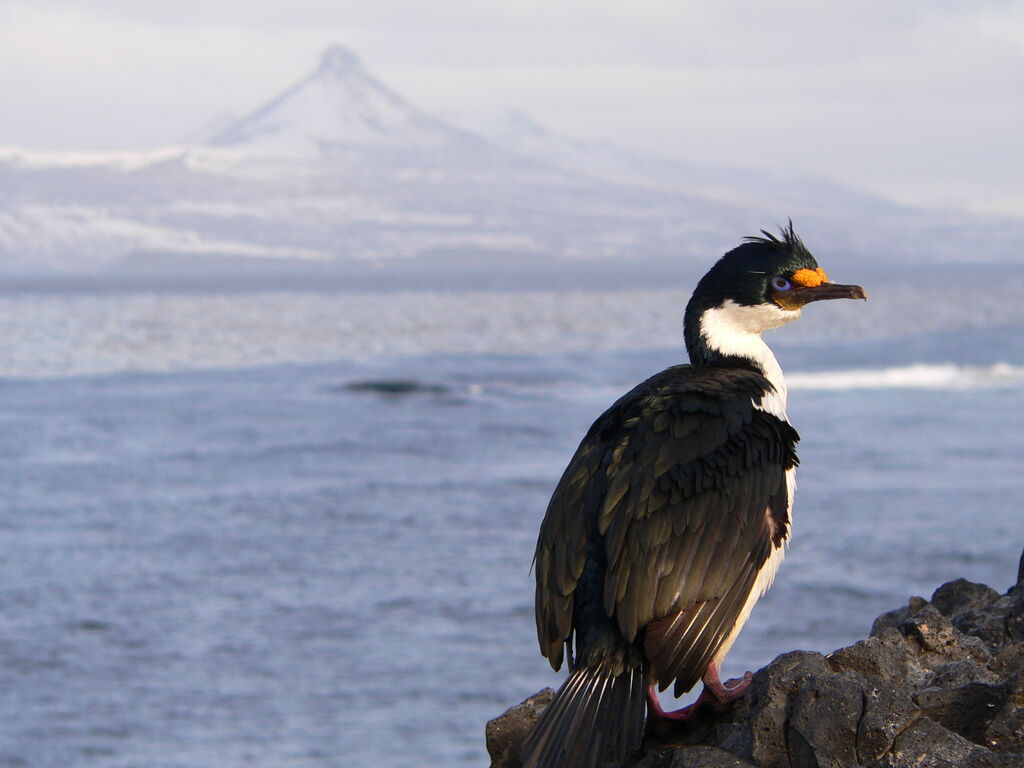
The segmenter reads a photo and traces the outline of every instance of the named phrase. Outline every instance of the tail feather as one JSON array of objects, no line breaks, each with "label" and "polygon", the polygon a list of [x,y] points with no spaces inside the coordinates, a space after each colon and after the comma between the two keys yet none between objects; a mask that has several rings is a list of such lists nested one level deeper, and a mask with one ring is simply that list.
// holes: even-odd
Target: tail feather
[{"label": "tail feather", "polygon": [[620,765],[640,748],[645,733],[646,703],[643,671],[638,667],[615,674],[604,668],[580,668],[570,674],[536,724],[524,743],[522,753],[525,757],[523,768],[600,768],[605,765]]}]

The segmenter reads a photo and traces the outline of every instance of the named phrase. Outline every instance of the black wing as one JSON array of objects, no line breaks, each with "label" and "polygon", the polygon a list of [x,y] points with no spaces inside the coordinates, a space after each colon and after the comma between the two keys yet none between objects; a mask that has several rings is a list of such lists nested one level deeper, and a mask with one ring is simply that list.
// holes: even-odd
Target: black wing
[{"label": "black wing", "polygon": [[739,369],[704,369],[681,366],[662,372],[623,397],[592,426],[566,470],[549,504],[536,549],[536,619],[541,650],[557,670],[561,664],[564,646],[579,629],[574,600],[594,537],[599,537],[603,555],[600,573],[603,608],[628,644],[641,637],[656,680],[687,690],[696,682],[738,618],[764,564],[788,534],[788,494],[785,472],[795,466],[796,431],[786,422],[754,406],[772,386],[759,374]]}]

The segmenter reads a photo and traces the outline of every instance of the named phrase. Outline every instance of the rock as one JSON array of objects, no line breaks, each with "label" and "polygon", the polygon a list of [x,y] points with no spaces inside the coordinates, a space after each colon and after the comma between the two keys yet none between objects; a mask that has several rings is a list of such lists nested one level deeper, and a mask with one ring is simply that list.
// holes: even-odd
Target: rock
[{"label": "rock", "polygon": [[987,683],[996,683],[1001,678],[985,666],[980,665],[972,659],[952,662],[936,669],[933,675],[929,678],[924,687],[929,688],[954,688],[965,685],[973,681],[979,681]]},{"label": "rock", "polygon": [[905,768],[909,766],[916,768],[1002,768],[1006,764],[990,751],[976,745],[923,716],[898,736],[891,751],[876,764],[885,768]]},{"label": "rock", "polygon": [[[1024,581],[1002,596],[986,586],[960,579],[938,588],[931,602],[915,597],[905,606],[878,617],[869,638],[825,656],[804,650],[784,654],[756,673],[746,695],[723,712],[703,710],[688,723],[653,722],[636,768],[957,768],[1024,768]],[[495,767],[518,768],[517,747],[553,694],[547,689],[487,724],[488,749]]]},{"label": "rock", "polygon": [[985,734],[991,722],[1004,706],[1009,696],[1006,685],[990,685],[978,682],[972,682],[955,688],[926,688],[916,693],[915,700],[923,713],[946,728],[978,744],[984,744]]},{"label": "rock", "polygon": [[965,652],[968,657],[984,667],[988,667],[991,663],[993,654],[988,647],[981,639],[971,635],[960,634],[959,639],[960,646]]},{"label": "rock", "polygon": [[964,634],[978,638],[988,647],[997,652],[1010,640],[1008,623],[1013,601],[1008,597],[1001,597],[993,603],[985,608],[968,610],[955,616],[954,621],[958,630]]},{"label": "rock", "polygon": [[703,746],[689,746],[676,749],[663,750],[647,757],[640,762],[636,764],[635,768],[756,768],[751,764],[740,759],[733,754],[717,747]]},{"label": "rock", "polygon": [[931,662],[962,659],[964,654],[960,644],[957,632],[949,620],[932,605],[927,604],[908,618],[900,629],[902,634],[917,641],[926,662]]},{"label": "rock", "polygon": [[1010,601],[1007,614],[1007,634],[1010,641],[1018,643],[1024,642],[1024,583],[1018,585],[1009,593]]},{"label": "rock", "polygon": [[858,727],[863,714],[864,689],[853,680],[835,674],[823,677],[812,677],[806,680],[792,700],[792,707],[787,724],[786,733],[789,751],[789,765],[793,768],[844,768],[858,763],[856,743]]},{"label": "rock", "polygon": [[994,715],[981,742],[996,752],[1018,752],[1022,757],[1020,765],[1024,765],[1024,674],[1018,673],[1005,684],[1006,697],[1001,710]]},{"label": "rock", "polygon": [[[845,671],[860,675],[865,678],[891,683],[910,681],[914,683],[923,683],[929,676],[928,670],[918,661],[918,655],[913,652],[906,642],[905,638],[897,629],[889,628],[852,646],[835,651],[827,657],[827,663],[832,670],[838,672]],[[901,626],[905,625],[908,617],[904,617],[900,622]]]},{"label": "rock", "polygon": [[997,591],[985,585],[971,582],[961,578],[943,585],[934,592],[930,602],[945,616],[952,618],[969,610],[983,609],[1001,597]]},{"label": "rock", "polygon": [[953,624],[962,633],[980,639],[992,652],[998,652],[1007,642],[1024,642],[1024,585],[1020,582],[1003,597],[987,586],[960,579],[941,586],[933,596],[933,603]]},{"label": "rock", "polygon": [[871,686],[865,691],[863,715],[857,727],[856,741],[858,758],[866,765],[879,765],[892,748],[896,738],[914,723],[921,716],[921,712],[906,691],[893,686]]},{"label": "rock", "polygon": [[1024,672],[1024,643],[1017,643],[1008,645],[994,657],[990,665],[991,672],[1002,679],[1008,678],[1017,673]]},{"label": "rock", "polygon": [[808,679],[828,676],[829,670],[824,656],[814,652],[796,651],[778,657],[767,667],[757,672],[745,699],[749,708],[748,725],[745,744],[739,733],[734,734],[729,747],[741,756],[761,766],[789,765],[786,724],[791,700]]},{"label": "rock", "polygon": [[927,602],[923,597],[911,597],[908,605],[893,610],[881,615],[875,619],[870,631],[869,636],[874,636],[882,633],[887,629],[901,627],[911,614],[915,613],[925,606]]},{"label": "rock", "polygon": [[487,722],[485,729],[486,746],[491,759],[491,768],[519,768],[521,761],[519,747],[540,715],[550,703],[554,695],[552,688],[546,688],[517,705],[510,708],[500,716]]}]

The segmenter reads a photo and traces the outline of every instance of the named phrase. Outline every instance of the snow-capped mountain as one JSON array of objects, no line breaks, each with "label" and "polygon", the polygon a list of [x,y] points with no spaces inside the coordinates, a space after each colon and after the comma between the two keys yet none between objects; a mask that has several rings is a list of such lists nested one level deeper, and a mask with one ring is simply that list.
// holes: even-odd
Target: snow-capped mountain
[{"label": "snow-capped mountain", "polygon": [[425,149],[456,145],[467,139],[464,133],[420,110],[388,88],[368,72],[355,54],[346,48],[334,46],[325,51],[318,70],[261,108],[212,135],[207,142],[210,146],[259,148],[265,151],[292,152],[303,149],[321,152],[355,147],[382,146]]},{"label": "snow-capped mountain", "polygon": [[636,271],[645,263],[661,271],[691,257],[701,263],[735,243],[737,236],[793,216],[806,238],[846,257],[943,257],[961,254],[968,242],[974,254],[997,258],[1013,252],[1022,227],[1013,223],[997,228],[963,217],[956,219],[907,210],[836,184],[674,162],[606,145],[555,136],[520,113],[486,136],[427,114],[374,78],[351,51],[329,48],[316,71],[259,109],[187,145],[145,152],[59,153],[0,150],[0,270],[7,273],[163,271],[186,272],[214,263],[218,269],[247,270],[254,264],[320,265],[337,273],[414,271],[420,273],[455,272]]}]

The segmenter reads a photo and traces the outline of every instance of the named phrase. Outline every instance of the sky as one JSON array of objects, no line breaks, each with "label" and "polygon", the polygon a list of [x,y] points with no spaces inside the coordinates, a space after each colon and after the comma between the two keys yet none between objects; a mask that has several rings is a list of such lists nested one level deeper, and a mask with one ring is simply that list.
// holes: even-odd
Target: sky
[{"label": "sky", "polygon": [[1024,216],[1024,0],[929,0],[838,2],[831,0],[695,1],[453,0],[440,4],[403,0],[184,0],[165,4],[131,0],[6,0],[0,7],[0,146],[69,150],[148,148],[180,143],[230,116],[243,116],[313,70],[328,44],[349,45],[380,79],[426,110],[445,115],[522,109],[548,128],[565,135],[600,139],[682,159],[735,166],[819,174],[911,204],[959,208],[995,215]]}]

